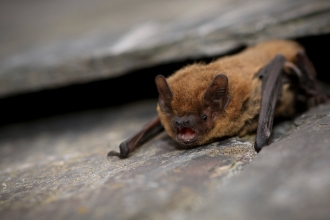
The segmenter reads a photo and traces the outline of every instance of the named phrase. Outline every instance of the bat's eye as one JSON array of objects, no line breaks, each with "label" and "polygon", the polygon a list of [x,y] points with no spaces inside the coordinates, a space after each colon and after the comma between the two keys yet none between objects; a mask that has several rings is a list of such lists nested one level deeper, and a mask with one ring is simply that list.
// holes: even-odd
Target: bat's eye
[{"label": "bat's eye", "polygon": [[206,118],[208,117],[204,114],[200,116],[202,117],[201,118],[204,120],[208,119]]}]

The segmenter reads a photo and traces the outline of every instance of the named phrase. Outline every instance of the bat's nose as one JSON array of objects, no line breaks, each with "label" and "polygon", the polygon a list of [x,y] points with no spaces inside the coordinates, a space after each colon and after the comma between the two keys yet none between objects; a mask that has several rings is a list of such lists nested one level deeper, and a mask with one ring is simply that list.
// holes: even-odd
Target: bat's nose
[{"label": "bat's nose", "polygon": [[174,122],[174,126],[177,128],[181,126],[181,121],[177,120],[175,121]]},{"label": "bat's nose", "polygon": [[185,119],[179,118],[181,119],[176,119],[174,122],[174,124],[175,128],[184,127],[190,127],[191,125],[191,121],[189,119]]}]

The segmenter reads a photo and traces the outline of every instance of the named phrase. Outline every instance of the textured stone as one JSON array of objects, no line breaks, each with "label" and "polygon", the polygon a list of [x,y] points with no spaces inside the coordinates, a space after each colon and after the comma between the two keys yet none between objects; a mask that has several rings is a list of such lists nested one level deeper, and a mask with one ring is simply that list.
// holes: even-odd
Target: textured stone
[{"label": "textured stone", "polygon": [[[167,205],[169,209],[183,198],[186,203],[179,206],[185,207],[190,203],[189,199],[201,198],[211,179],[225,180],[240,171],[242,166],[250,162],[255,155],[252,145],[253,137],[246,137],[246,140],[234,138],[191,150],[178,150],[174,141],[169,138],[164,132],[137,151],[129,158],[125,160],[114,158],[107,160],[106,155],[108,150],[117,150],[121,140],[140,128],[155,112],[154,102],[142,103],[117,109],[83,113],[79,115],[72,115],[18,125],[12,125],[2,129],[0,137],[0,163],[1,203],[0,214],[7,219],[16,219],[52,216],[56,219],[69,218],[107,218],[135,216],[137,212],[154,207],[154,213],[161,205]],[[130,114],[135,108],[135,115]]]},{"label": "textured stone", "polygon": [[209,56],[220,55],[244,45],[272,38],[292,38],[318,34],[329,33],[330,15],[330,2],[326,0],[273,0],[269,1],[255,0],[243,0],[233,1],[229,0],[215,1],[211,0],[199,1],[153,1],[149,0],[127,1],[109,1],[101,0],[93,1],[83,0],[31,2],[14,1],[6,2],[0,9],[1,34],[0,41],[2,48],[0,52],[0,97],[22,93],[115,77],[136,69],[173,61]]},{"label": "textured stone", "polygon": [[177,150],[174,142],[164,133],[151,140],[125,160],[114,158],[107,160],[106,155],[108,151],[117,149],[120,142],[137,130],[155,114],[155,102],[151,101],[112,109],[93,111],[7,126],[0,129],[0,215],[5,219],[158,219],[328,219],[330,215],[328,207],[330,203],[330,168],[329,152],[330,104],[320,106],[312,109],[294,120],[281,123],[274,129],[276,142],[264,149],[256,156],[252,147],[254,136],[226,139],[216,143],[189,150]]},{"label": "textured stone", "polygon": [[195,220],[203,216],[203,219],[213,219],[213,216],[221,216],[221,219],[329,219],[330,215],[330,211],[328,207],[330,203],[330,176],[329,172],[330,162],[329,158],[330,154],[330,104],[312,109],[295,120],[297,126],[294,130],[281,140],[264,149],[252,163],[238,176],[233,178],[227,186],[219,186],[220,189],[217,195],[210,195],[208,203],[201,206],[202,208],[195,212]]}]

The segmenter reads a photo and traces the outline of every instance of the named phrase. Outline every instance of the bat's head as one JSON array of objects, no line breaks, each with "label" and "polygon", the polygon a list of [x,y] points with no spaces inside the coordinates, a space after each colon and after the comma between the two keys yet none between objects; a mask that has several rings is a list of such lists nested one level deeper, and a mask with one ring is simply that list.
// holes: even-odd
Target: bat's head
[{"label": "bat's head", "polygon": [[228,93],[228,78],[224,75],[220,74],[215,76],[212,81],[208,81],[206,86],[196,89],[196,85],[193,89],[189,87],[188,83],[175,87],[175,91],[172,90],[165,77],[158,75],[155,80],[159,95],[159,109],[158,109],[161,121],[169,135],[177,141],[181,146],[191,147],[203,144],[205,143],[206,137],[212,130],[215,125],[217,117],[224,111],[230,100]]}]

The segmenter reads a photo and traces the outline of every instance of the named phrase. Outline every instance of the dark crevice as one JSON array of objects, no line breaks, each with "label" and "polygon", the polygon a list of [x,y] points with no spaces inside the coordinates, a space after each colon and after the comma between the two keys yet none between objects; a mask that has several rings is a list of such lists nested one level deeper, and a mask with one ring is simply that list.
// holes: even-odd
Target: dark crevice
[{"label": "dark crevice", "polygon": [[[168,64],[160,65],[154,67],[137,70],[120,77],[78,85],[74,85],[61,88],[19,95],[0,99],[0,111],[1,117],[0,126],[12,123],[28,121],[51,116],[93,109],[103,108],[120,105],[137,100],[144,99],[157,98],[157,93],[154,81],[155,76],[159,74],[167,76],[184,66],[194,62],[209,62],[215,59],[214,57],[205,57],[207,58],[196,60],[186,60]],[[326,53],[329,51],[330,34],[319,36],[313,36],[295,39],[305,47],[310,58],[316,67],[320,80],[330,83],[330,74],[328,74],[328,62]],[[236,53],[244,48],[241,48],[231,53]]]},{"label": "dark crevice", "polygon": [[323,35],[307,37],[295,39],[296,40],[305,47],[307,54],[314,65],[318,74],[318,79],[327,83],[330,83],[329,64],[329,58],[328,53],[330,50],[330,34],[325,34],[327,35]]}]

